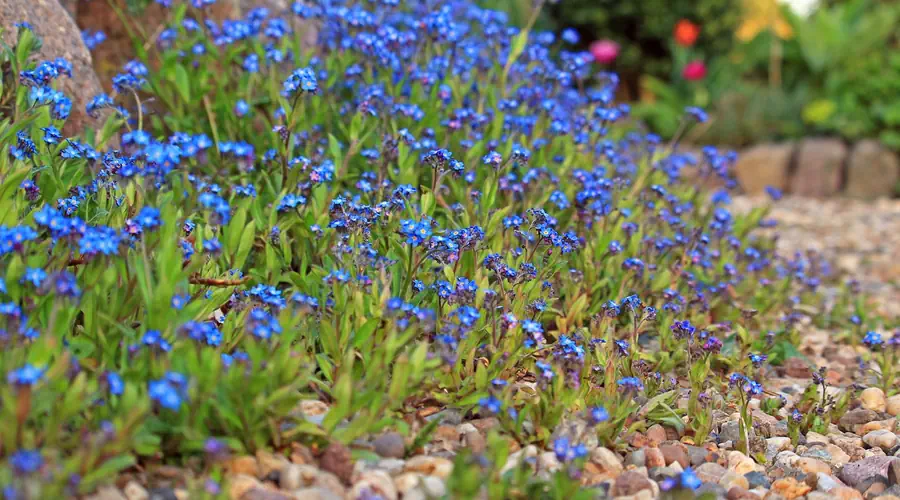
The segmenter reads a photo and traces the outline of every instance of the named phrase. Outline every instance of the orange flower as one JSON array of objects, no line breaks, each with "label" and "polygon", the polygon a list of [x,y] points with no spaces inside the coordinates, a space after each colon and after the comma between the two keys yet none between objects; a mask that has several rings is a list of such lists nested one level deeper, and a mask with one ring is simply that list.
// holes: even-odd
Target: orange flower
[{"label": "orange flower", "polygon": [[674,37],[677,44],[686,47],[690,47],[695,43],[700,33],[700,27],[687,19],[681,19],[676,25],[674,29]]}]

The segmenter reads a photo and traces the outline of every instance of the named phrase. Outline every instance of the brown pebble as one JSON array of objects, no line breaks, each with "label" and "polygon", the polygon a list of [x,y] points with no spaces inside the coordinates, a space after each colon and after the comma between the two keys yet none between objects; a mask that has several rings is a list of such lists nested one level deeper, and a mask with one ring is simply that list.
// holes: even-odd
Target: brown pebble
[{"label": "brown pebble", "polygon": [[689,458],[683,446],[672,444],[665,445],[661,445],[659,448],[665,459],[666,465],[670,465],[675,462],[678,462],[683,468],[687,468],[690,464]]},{"label": "brown pebble", "polygon": [[463,445],[473,453],[480,454],[484,452],[486,448],[486,439],[478,432],[468,432],[463,437]]},{"label": "brown pebble", "polygon": [[664,427],[658,424],[655,424],[646,430],[646,436],[650,441],[652,445],[656,446],[663,442],[667,440],[667,435]]},{"label": "brown pebble", "polygon": [[243,474],[248,476],[259,477],[259,469],[257,461],[255,457],[247,455],[232,458],[226,462],[226,469],[232,474]]},{"label": "brown pebble", "polygon": [[728,490],[727,495],[727,500],[758,500],[759,496],[739,486],[733,486]]},{"label": "brown pebble", "polygon": [[663,467],[667,464],[664,456],[659,448],[653,447],[649,447],[643,449],[645,456],[645,464],[648,469]]},{"label": "brown pebble", "polygon": [[293,463],[298,464],[308,464],[310,465],[315,464],[315,458],[309,448],[304,445],[294,442],[296,443],[292,443],[292,450],[290,458]]},{"label": "brown pebble", "polygon": [[346,484],[349,484],[352,478],[354,466],[350,451],[345,445],[333,441],[325,450],[319,460],[319,467],[324,470],[333,474]]}]

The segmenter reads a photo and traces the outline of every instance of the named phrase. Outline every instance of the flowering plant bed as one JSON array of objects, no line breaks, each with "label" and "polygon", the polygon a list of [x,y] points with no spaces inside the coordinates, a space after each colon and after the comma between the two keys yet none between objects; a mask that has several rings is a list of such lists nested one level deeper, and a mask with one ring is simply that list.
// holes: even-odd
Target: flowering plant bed
[{"label": "flowering plant bed", "polygon": [[[204,22],[201,3],[171,5],[170,22],[112,82],[113,93],[94,96],[85,108],[95,124],[68,138],[61,133],[72,102],[52,86],[72,73],[67,61],[31,58],[39,42],[27,25],[19,25],[17,43],[3,52],[0,142],[0,341],[0,368],[8,376],[0,391],[0,481],[8,498],[51,498],[89,493],[124,477],[132,489],[163,482],[191,495],[250,497],[279,489],[300,499],[318,493],[355,497],[594,497],[602,488],[614,495],[684,493],[709,481],[686,452],[715,441],[750,461],[766,449],[760,418],[798,441],[808,430],[823,433],[847,411],[851,395],[816,398],[830,383],[818,370],[806,394],[793,398],[766,390],[765,377],[798,353],[803,323],[838,329],[848,344],[888,345],[879,332],[892,326],[866,311],[850,286],[826,307],[817,289],[832,281],[827,264],[812,255],[777,256],[771,238],[754,236],[754,228],[772,225],[763,206],[739,215],[728,210],[728,189],[707,192],[682,179],[685,169],[733,188],[733,153],[706,147],[698,158],[630,127],[628,105],[615,104],[616,74],[593,75],[591,54],[567,52],[552,35],[507,26],[504,14],[461,3],[382,2],[294,4],[291,14],[317,24],[320,43],[307,51],[289,21],[258,8],[239,21]],[[650,448],[655,461],[663,440],[672,446],[652,479],[623,467],[614,450]],[[880,350],[879,390],[894,391],[890,350]],[[684,128],[706,117],[702,109],[686,109]],[[730,423],[718,418],[725,409],[736,415]],[[730,440],[716,439],[734,424]]]}]

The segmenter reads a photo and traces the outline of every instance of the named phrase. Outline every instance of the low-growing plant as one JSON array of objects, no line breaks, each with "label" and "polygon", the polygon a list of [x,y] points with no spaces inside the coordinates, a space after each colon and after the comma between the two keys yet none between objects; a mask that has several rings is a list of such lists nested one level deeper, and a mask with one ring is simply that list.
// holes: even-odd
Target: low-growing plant
[{"label": "low-growing plant", "polygon": [[[0,298],[0,370],[7,374],[0,406],[8,424],[0,433],[0,482],[34,498],[87,493],[128,467],[168,463],[200,468],[214,482],[196,487],[211,495],[218,490],[223,456],[337,441],[349,446],[387,428],[410,436],[414,452],[432,432],[416,418],[425,409],[457,411],[465,418],[495,416],[499,424],[483,457],[458,456],[448,489],[461,495],[484,490],[492,497],[576,497],[589,440],[617,448],[629,434],[658,421],[705,441],[729,373],[761,368],[760,348],[798,341],[794,330],[824,273],[804,256],[776,256],[773,241],[752,235],[753,228],[768,225],[765,208],[741,215],[729,210],[730,194],[685,181],[686,167],[733,188],[733,153],[709,147],[697,158],[654,136],[629,132],[629,107],[614,102],[618,76],[593,73],[591,54],[565,51],[550,57],[554,36],[508,26],[504,15],[462,2],[376,2],[293,4],[295,25],[260,8],[221,24],[205,18],[203,2],[172,4],[169,27],[150,40],[138,40],[140,57],[113,78],[113,93],[92,97],[86,109],[94,124],[65,138],[63,131],[72,101],[53,87],[55,79],[72,77],[68,61],[35,61],[37,40],[27,24],[18,26],[18,43],[2,51],[0,102]],[[507,469],[512,444],[550,448],[561,467],[533,477],[534,460]],[[762,393],[756,381],[734,379],[745,439],[750,429],[749,401]],[[298,34],[304,24],[319,29],[319,45],[305,49]],[[578,435],[558,435],[562,422],[577,417],[589,422]],[[696,488],[696,477],[687,471],[667,486],[674,492]],[[682,128],[706,119],[703,110],[690,108]]]}]

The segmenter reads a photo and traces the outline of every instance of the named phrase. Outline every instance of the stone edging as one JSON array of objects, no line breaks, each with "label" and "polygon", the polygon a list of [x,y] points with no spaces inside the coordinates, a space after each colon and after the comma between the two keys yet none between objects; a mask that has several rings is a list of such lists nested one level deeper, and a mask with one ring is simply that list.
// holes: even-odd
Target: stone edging
[{"label": "stone edging", "polygon": [[734,170],[741,186],[749,194],[763,193],[765,186],[773,186],[787,192],[806,197],[828,197],[840,195],[866,199],[898,196],[898,181],[900,181],[900,157],[874,140],[862,140],[848,147],[841,139],[827,138],[810,138],[795,142],[755,145],[740,152]]}]

